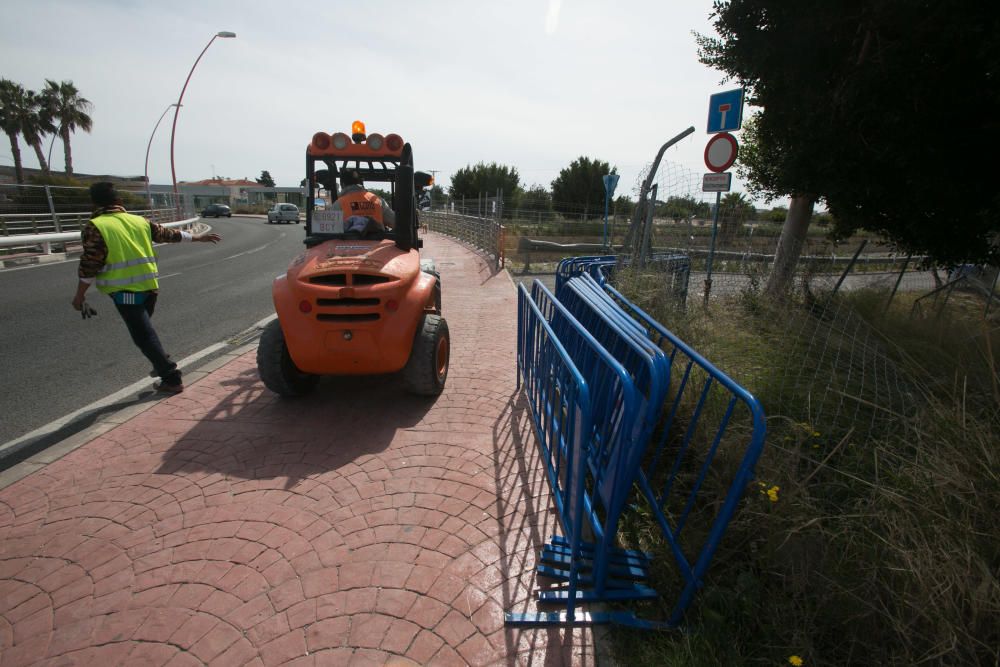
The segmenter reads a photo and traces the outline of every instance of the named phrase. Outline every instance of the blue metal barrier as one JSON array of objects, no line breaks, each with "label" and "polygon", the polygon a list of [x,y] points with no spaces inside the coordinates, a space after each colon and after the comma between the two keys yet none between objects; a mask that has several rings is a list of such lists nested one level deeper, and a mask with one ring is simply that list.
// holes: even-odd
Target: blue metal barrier
[{"label": "blue metal barrier", "polygon": [[[675,378],[666,405],[668,412],[656,445],[639,470],[637,481],[652,509],[677,563],[684,584],[667,622],[671,627],[680,623],[684,612],[700,586],[713,556],[747,486],[753,479],[755,465],[761,453],[766,436],[766,419],[758,399],[608,284],[604,288],[617,303],[649,332],[650,339],[668,352]],[[693,544],[684,544],[682,532],[699,498],[699,493],[720,451],[725,433],[739,407],[749,432],[746,436],[737,435],[728,445],[729,465],[734,468],[728,490],[714,514],[705,539],[693,538]],[[692,444],[700,428],[703,434],[710,434],[710,444],[702,462],[692,461]],[[685,401],[692,410],[682,437],[679,432],[680,410]],[[685,464],[698,470],[694,480],[681,483],[680,474]],[[665,476],[659,467],[672,452],[674,460]],[[712,418],[713,411],[719,418],[714,427],[703,427],[702,418]],[[653,484],[662,480],[658,491]],[[714,498],[704,503],[711,506]]]},{"label": "blue metal barrier", "polygon": [[[539,592],[539,602],[567,602],[567,613],[507,614],[507,623],[534,625],[613,622],[644,628],[677,626],[698,588],[721,538],[750,479],[766,435],[763,411],[754,397],[605,282],[603,271],[614,267],[607,257],[565,259],[560,265],[558,300],[537,280],[529,296],[523,285],[519,287],[518,365],[525,382],[565,537],[555,536],[542,550],[538,573],[568,583],[568,587]],[[682,585],[666,621],[643,620],[628,611],[575,615],[575,601],[610,601],[656,597],[657,593],[646,585],[650,554],[615,547],[619,519],[636,487],[648,502],[680,574]],[[552,354],[538,355],[539,341],[562,352],[561,362],[578,370],[585,391],[573,394],[578,402],[589,399],[589,427],[574,432],[579,444],[559,455],[583,466],[578,475],[561,472],[561,458],[552,456],[552,406],[543,397],[563,392],[545,388],[555,373],[537,370]],[[721,506],[714,495],[707,500],[699,496],[710,473],[723,475],[735,467]],[[709,517],[707,534],[702,536],[683,529],[698,504]],[[748,433],[724,438],[737,411],[746,419]],[[562,418],[584,408],[563,403]],[[592,541],[584,540],[582,530],[592,530]],[[580,498],[579,504],[568,503],[568,498]]]},{"label": "blue metal barrier", "polygon": [[[609,300],[595,307],[582,295],[571,304],[557,299],[537,280],[532,288],[532,298],[560,338],[570,341],[566,346],[577,365],[585,364],[596,343],[600,348],[599,353],[617,361],[630,375],[636,402],[635,415],[601,440],[599,446],[589,449],[588,468],[593,500],[589,507],[591,523],[595,528],[595,540],[584,545],[584,566],[593,569],[592,587],[579,590],[579,600],[636,599],[656,597],[656,592],[643,583],[647,575],[648,556],[637,552],[625,552],[614,548],[620,516],[632,491],[635,466],[642,449],[637,443],[646,443],[653,431],[665,395],[669,370],[666,357],[639,332],[626,332],[619,327],[613,312],[602,312],[600,306],[609,305],[617,311],[617,306]],[[564,575],[555,566],[567,564],[565,550],[554,543],[543,549],[542,560],[550,564],[539,568],[540,573],[560,580]],[[543,601],[561,599],[562,591],[545,591],[538,596]],[[577,279],[571,279],[563,288],[568,290]],[[591,384],[602,380],[596,376]]]},{"label": "blue metal barrier", "polygon": [[585,256],[565,258],[558,263],[555,278],[555,282],[556,292],[560,289],[564,281],[587,270],[590,265],[598,263],[605,263],[610,262],[613,266],[618,260],[617,256],[613,255],[606,255],[602,256]]},{"label": "blue metal barrier", "polygon": [[[629,258],[607,255],[609,256],[590,256],[566,258],[560,261],[556,273],[556,293],[570,277],[589,273],[601,285],[610,280],[618,266],[629,266]],[[646,261],[646,266],[665,276],[670,276],[663,285],[665,292],[671,294],[682,303],[686,302],[689,286],[691,266],[690,258],[686,254],[669,253],[653,253]]]},{"label": "blue metal barrier", "polygon": [[587,384],[547,322],[521,285],[518,294],[518,365],[521,370],[518,379],[524,378],[525,393],[530,405],[542,456],[572,560],[566,579],[568,586],[566,617],[569,621],[575,620],[576,592],[579,580],[580,549],[583,542],[583,473],[584,467],[583,442],[591,433],[590,393]]},{"label": "blue metal barrier", "polygon": [[[577,618],[575,608],[578,600],[615,598],[621,589],[633,587],[630,581],[620,581],[608,575],[630,574],[635,558],[649,559],[643,554],[610,553],[605,549],[595,550],[594,544],[606,544],[604,529],[596,510],[605,504],[599,489],[610,461],[620,454],[617,444],[635,421],[637,398],[628,372],[548,293],[551,322],[521,284],[519,288],[518,329],[518,360],[532,412],[549,482],[555,495],[558,514],[565,536],[553,538],[547,549],[557,566],[539,566],[540,574],[569,582],[569,587],[540,597],[543,602],[566,602],[566,613],[506,614],[506,621],[511,624],[534,625],[556,623],[611,623],[612,615],[589,613]],[[599,584],[603,592],[600,598],[582,595],[578,586],[591,588]],[[657,592],[644,586],[639,595],[653,598]],[[582,538],[585,528],[595,536],[593,544]],[[593,461],[603,461],[605,466],[592,466]],[[572,424],[572,440],[567,437]],[[614,589],[604,595],[604,588]]]}]

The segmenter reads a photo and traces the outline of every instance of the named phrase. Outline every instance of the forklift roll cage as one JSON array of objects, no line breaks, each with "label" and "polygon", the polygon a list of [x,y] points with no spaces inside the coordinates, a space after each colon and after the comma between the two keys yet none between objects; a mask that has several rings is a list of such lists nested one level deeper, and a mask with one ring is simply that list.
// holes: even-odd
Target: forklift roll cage
[{"label": "forklift roll cage", "polygon": [[[405,143],[399,156],[385,155],[374,157],[340,156],[327,154],[314,155],[310,146],[306,153],[306,178],[308,185],[308,193],[306,209],[306,235],[305,244],[310,247],[331,239],[358,239],[357,233],[318,233],[313,230],[316,190],[317,185],[321,185],[330,193],[332,206],[340,194],[338,183],[341,175],[346,172],[356,172],[363,182],[388,183],[391,195],[389,203],[395,214],[395,226],[392,230],[366,235],[367,240],[393,239],[397,247],[403,250],[422,247],[422,242],[417,236],[418,225],[416,200],[415,196],[417,189],[422,189],[431,183],[431,176],[423,172],[414,172],[411,144]],[[318,161],[326,168],[315,169]],[[356,144],[351,147],[350,152],[357,152]]]}]

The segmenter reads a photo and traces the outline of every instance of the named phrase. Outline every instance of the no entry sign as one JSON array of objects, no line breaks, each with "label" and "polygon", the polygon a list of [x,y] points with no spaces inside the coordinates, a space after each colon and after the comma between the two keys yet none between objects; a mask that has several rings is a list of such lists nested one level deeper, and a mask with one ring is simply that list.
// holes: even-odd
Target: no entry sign
[{"label": "no entry sign", "polygon": [[705,149],[704,156],[706,166],[710,171],[718,173],[722,172],[732,166],[736,159],[738,152],[738,145],[736,139],[731,134],[723,132],[712,136],[709,140]]}]

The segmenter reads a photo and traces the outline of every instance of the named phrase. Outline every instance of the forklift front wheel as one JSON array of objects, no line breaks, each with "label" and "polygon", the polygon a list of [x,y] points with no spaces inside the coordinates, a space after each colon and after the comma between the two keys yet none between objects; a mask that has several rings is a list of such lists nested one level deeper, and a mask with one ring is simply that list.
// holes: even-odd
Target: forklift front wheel
[{"label": "forklift front wheel", "polygon": [[447,323],[443,317],[433,314],[425,314],[419,324],[410,357],[402,374],[407,390],[417,395],[430,396],[440,395],[447,379],[450,353],[450,338]]},{"label": "forklift front wheel", "polygon": [[275,319],[266,325],[262,334],[257,352],[257,364],[260,377],[266,387],[281,396],[291,397],[304,395],[314,391],[320,376],[304,373],[298,369],[289,355],[279,320]]}]

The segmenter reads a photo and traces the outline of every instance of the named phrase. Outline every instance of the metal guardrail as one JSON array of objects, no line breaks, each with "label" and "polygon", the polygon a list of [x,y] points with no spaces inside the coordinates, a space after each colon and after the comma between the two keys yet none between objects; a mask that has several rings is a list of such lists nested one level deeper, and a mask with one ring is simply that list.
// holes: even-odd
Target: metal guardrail
[{"label": "metal guardrail", "polygon": [[[33,248],[41,245],[43,255],[52,253],[51,247],[53,243],[63,243],[81,240],[81,231],[66,231],[55,233],[47,233],[21,234],[10,236],[0,236],[0,247],[15,248]],[[178,221],[156,223],[169,228],[190,226],[199,221],[198,216]],[[134,211],[135,214],[142,215],[144,211]]]},{"label": "metal guardrail", "polygon": [[456,238],[482,251],[486,256],[492,260],[496,269],[503,269],[505,262],[504,253],[505,231],[503,226],[495,219],[447,213],[427,211],[420,213],[420,222],[431,230]]},{"label": "metal guardrail", "polygon": [[[47,213],[25,214],[0,214],[0,236],[13,236],[29,234],[61,233],[75,230],[79,231],[86,222],[92,217],[92,212],[80,212],[58,213],[54,215]],[[130,210],[130,212],[144,217],[152,222],[160,224],[171,221],[177,215],[174,208],[161,208],[159,209]]]},{"label": "metal guardrail", "polygon": [[[530,293],[519,285],[518,369],[525,386],[564,536],[553,536],[541,551],[538,574],[570,584],[565,588],[539,592],[540,602],[566,602],[566,613],[506,614],[508,625],[546,625],[614,622],[644,629],[678,626],[701,583],[716,549],[752,476],[766,436],[764,412],[753,396],[615,290],[592,279],[588,266],[577,263],[578,275],[565,278],[556,298],[537,280]],[[649,506],[675,564],[681,582],[666,620],[639,619],[632,611],[581,613],[576,610],[577,602],[610,602],[658,597],[658,592],[646,585],[652,557],[646,552],[617,548],[618,523],[636,487]],[[719,483],[726,490],[722,499],[711,485]],[[584,528],[590,528],[591,540],[583,540]]]}]

